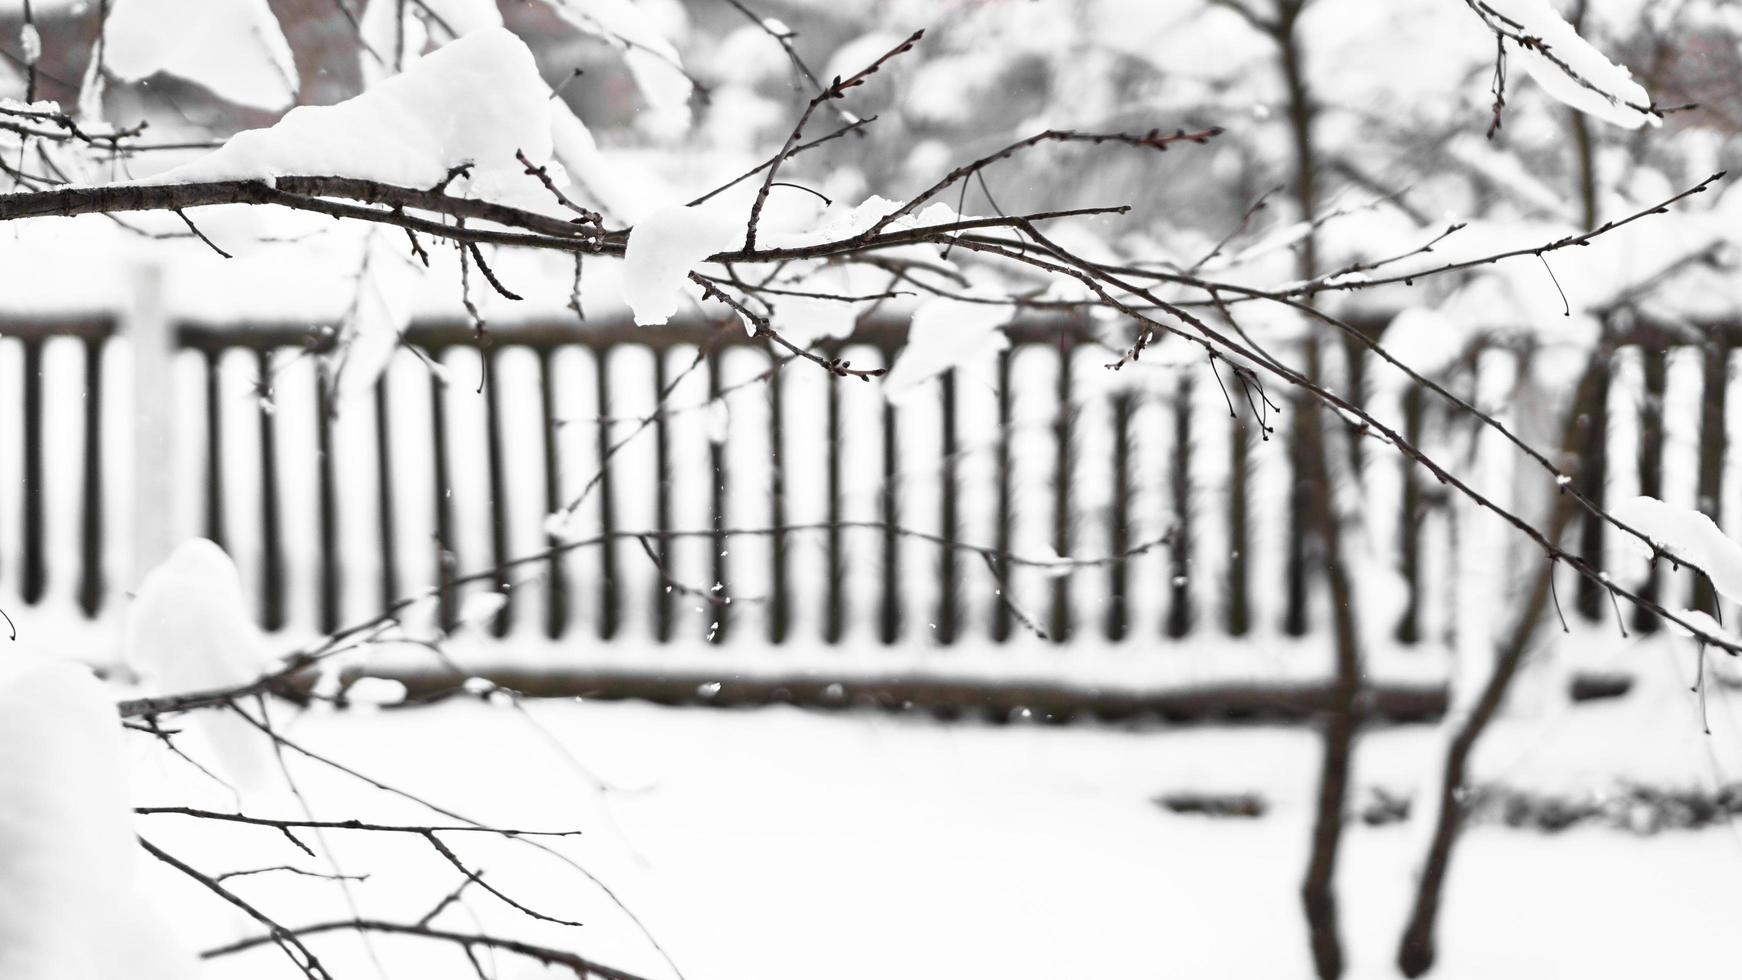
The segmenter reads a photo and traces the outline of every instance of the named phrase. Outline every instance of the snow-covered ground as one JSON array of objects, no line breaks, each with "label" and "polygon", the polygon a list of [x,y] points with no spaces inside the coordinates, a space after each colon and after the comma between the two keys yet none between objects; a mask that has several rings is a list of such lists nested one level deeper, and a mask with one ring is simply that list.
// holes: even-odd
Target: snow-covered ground
[{"label": "snow-covered ground", "polygon": [[[814,978],[1309,977],[1298,899],[1318,764],[1316,739],[1308,729],[983,726],[869,713],[810,713],[784,708],[731,711],[563,701],[512,707],[469,702],[402,711],[311,714],[287,720],[291,738],[474,818],[533,828],[582,828],[585,836],[558,844],[612,888],[691,980]],[[1644,836],[1587,826],[1552,836],[1485,825],[1468,831],[1457,854],[1442,924],[1439,978],[1715,976],[1736,960],[1733,920],[1742,902],[1742,831],[1729,826]],[[1643,666],[1644,687],[1622,701],[1517,712],[1497,727],[1477,760],[1478,779],[1573,796],[1611,791],[1627,780],[1704,789],[1742,777],[1742,713],[1721,687],[1711,694],[1712,736],[1701,734],[1698,703],[1686,690],[1693,663],[1660,647]],[[530,923],[478,892],[436,921],[464,931],[481,921],[653,977],[672,974],[631,922],[575,871],[525,846],[454,835],[447,839],[498,888],[546,914],[585,921],[580,929]],[[1420,822],[1352,829],[1339,872],[1352,977],[1387,977],[1420,848]],[[344,871],[372,875],[351,888],[363,916],[415,921],[460,879],[421,843],[329,831]],[[140,832],[209,873],[281,863],[319,868],[272,830],[218,828],[177,816],[140,817]],[[1440,750],[1430,726],[1369,733],[1359,745],[1355,802],[1377,787],[1410,794],[1429,775]],[[318,816],[430,822],[443,819],[293,758],[297,780]],[[348,916],[333,883],[276,873],[229,882],[291,925]],[[136,734],[139,799],[230,807],[230,797]],[[258,931],[212,897],[166,876],[160,893],[199,947]],[[1271,807],[1259,820],[1170,814],[1152,801],[1170,790],[1255,792]],[[474,977],[459,949],[377,939],[375,952],[401,976]],[[212,976],[295,977],[278,951],[266,948],[212,964]],[[315,938],[335,976],[374,976],[351,938]],[[248,806],[294,816],[290,800]]]}]

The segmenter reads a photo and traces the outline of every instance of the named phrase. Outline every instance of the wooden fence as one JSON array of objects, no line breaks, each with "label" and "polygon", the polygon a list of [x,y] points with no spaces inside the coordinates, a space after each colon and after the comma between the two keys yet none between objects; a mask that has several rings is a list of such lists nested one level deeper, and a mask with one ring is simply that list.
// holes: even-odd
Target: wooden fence
[{"label": "wooden fence", "polygon": [[[132,438],[128,339],[95,317],[0,326],[0,465],[19,475],[0,481],[0,596],[29,608],[69,600],[88,617],[114,612],[128,586],[128,521],[162,522],[175,536],[205,534],[236,556],[266,627],[327,631],[369,616],[408,591],[540,552],[551,544],[545,517],[579,499],[571,532],[610,541],[508,568],[497,581],[444,590],[439,615],[452,625],[472,592],[504,590],[508,600],[487,622],[491,636],[580,643],[933,644],[1166,645],[1192,637],[1308,637],[1327,625],[1301,526],[1288,438],[1263,439],[1231,378],[1205,365],[1109,373],[1110,354],[1072,323],[1015,327],[1010,351],[954,373],[904,406],[886,404],[875,385],[832,378],[809,363],[780,364],[736,329],[557,325],[502,328],[481,342],[462,324],[419,324],[371,396],[335,407],[321,350],[329,334],[300,325],[174,328],[171,448]],[[1722,521],[1742,514],[1724,451],[1730,345],[1636,330],[1617,346],[1579,464],[1579,484],[1591,494],[1663,493],[1696,486],[1700,505]],[[1399,644],[1438,643],[1449,629],[1452,540],[1440,488],[1384,447],[1358,445],[1348,466],[1394,468],[1363,505],[1388,515],[1407,599],[1392,631]],[[862,368],[887,363],[903,339],[901,325],[871,324],[836,351]],[[1149,542],[1153,548],[1069,574],[999,561],[996,554],[1118,556]],[[136,476],[165,468],[174,493],[158,512],[132,513]],[[1415,393],[1400,402],[1405,431],[1419,440],[1444,420]],[[1574,607],[1588,619],[1609,614],[1602,590],[1580,585]],[[1579,548],[1597,557],[1618,546],[1587,521]],[[982,545],[993,558],[894,530]],[[1367,391],[1359,357],[1347,388]]]}]

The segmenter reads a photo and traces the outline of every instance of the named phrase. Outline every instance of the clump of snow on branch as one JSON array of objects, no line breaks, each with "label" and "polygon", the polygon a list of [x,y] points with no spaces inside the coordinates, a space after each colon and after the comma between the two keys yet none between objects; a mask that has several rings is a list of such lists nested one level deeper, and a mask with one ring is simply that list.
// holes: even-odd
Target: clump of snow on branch
[{"label": "clump of snow on branch", "polygon": [[[1704,635],[1697,638],[1704,642],[1704,638],[1714,638],[1734,643],[1741,642],[1733,631],[1728,629],[1714,617],[1702,611],[1690,609],[1677,609],[1674,614],[1681,620],[1698,630]],[[1684,637],[1695,637],[1694,633],[1679,623],[1669,619],[1665,625],[1673,632]]]},{"label": "clump of snow on branch", "polygon": [[1708,574],[1715,591],[1733,601],[1742,600],[1742,546],[1724,534],[1708,515],[1646,495],[1622,502],[1613,509],[1614,518],[1644,534],[1665,554],[1673,559],[1693,564]]},{"label": "clump of snow on branch", "polygon": [[1061,555],[1051,539],[1049,530],[1031,524],[1019,530],[1012,545],[1012,555],[1028,568],[1049,579],[1061,578],[1072,573],[1078,566],[1078,562],[1067,556]]},{"label": "clump of snow on branch", "polygon": [[721,208],[677,206],[660,209],[645,216],[630,232],[624,257],[623,294],[639,326],[665,324],[677,312],[689,273],[708,257],[742,242],[743,224]]},{"label": "clump of snow on branch", "polygon": [[82,666],[35,653],[7,650],[0,660],[0,977],[35,980],[181,980],[200,976],[195,958],[175,941],[154,912],[156,906],[133,879],[137,856],[119,720],[104,687]]},{"label": "clump of snow on branch", "polygon": [[1489,19],[1497,15],[1508,32],[1538,39],[1547,53],[1513,43],[1506,47],[1509,56],[1517,59],[1550,96],[1567,105],[1608,122],[1630,129],[1660,123],[1659,117],[1641,110],[1653,103],[1649,95],[1625,67],[1613,63],[1586,40],[1544,0],[1482,0],[1476,5]]},{"label": "clump of snow on branch", "polygon": [[773,308],[771,318],[774,328],[789,341],[806,349],[822,339],[844,339],[854,331],[860,311],[869,303],[831,297],[853,296],[866,288],[868,277],[860,267],[832,264],[818,264],[815,268],[802,270],[782,286],[818,295],[773,295],[769,300]]},{"label": "clump of snow on branch", "polygon": [[266,0],[113,0],[104,30],[103,64],[120,79],[133,82],[161,72],[197,83],[230,102],[262,109],[281,109],[295,101],[299,81],[292,52]]},{"label": "clump of snow on branch", "polygon": [[[883,393],[891,402],[900,403],[908,398],[926,381],[958,366],[982,361],[989,355],[1008,348],[1009,342],[1001,329],[1012,317],[1014,308],[1003,302],[978,303],[949,297],[937,297],[921,303],[914,312],[907,342],[883,382]],[[989,291],[973,290],[968,295],[995,300],[999,294]]]},{"label": "clump of snow on branch", "polygon": [[[797,248],[844,240],[860,235],[903,206],[903,202],[872,195],[857,205],[849,206],[838,203],[829,207],[816,221],[804,229],[783,231],[772,229],[758,237],[767,247],[784,248]],[[944,227],[966,219],[945,204],[935,203],[890,222],[882,231],[887,234],[922,227]]]},{"label": "clump of snow on branch", "polygon": [[403,703],[407,695],[407,689],[404,683],[388,678],[369,677],[365,676],[357,679],[344,689],[344,695],[347,701],[356,704],[384,706]]},{"label": "clump of snow on branch", "polygon": [[[262,633],[249,613],[237,567],[217,544],[202,538],[185,541],[163,562],[146,574],[129,607],[123,639],[123,654],[130,665],[143,676],[151,689],[165,693],[186,693],[225,689],[249,683],[270,670],[271,662]],[[228,776],[246,786],[258,786],[266,757],[261,735],[250,724],[228,712],[202,712],[189,718],[187,725],[205,735]]]},{"label": "clump of snow on branch", "polygon": [[499,613],[507,605],[508,597],[506,592],[492,591],[490,592],[476,592],[468,595],[461,603],[457,618],[458,624],[480,628]]},{"label": "clump of snow on branch", "polygon": [[271,128],[241,132],[213,153],[150,179],[151,184],[273,178],[280,176],[333,176],[371,180],[407,187],[433,187],[446,179],[453,168],[470,164],[469,189],[476,197],[525,192],[526,176],[514,153],[519,149],[535,164],[547,162],[551,153],[550,94],[526,45],[507,30],[493,28],[472,33],[430,54],[361,95],[336,105],[297,107]]}]

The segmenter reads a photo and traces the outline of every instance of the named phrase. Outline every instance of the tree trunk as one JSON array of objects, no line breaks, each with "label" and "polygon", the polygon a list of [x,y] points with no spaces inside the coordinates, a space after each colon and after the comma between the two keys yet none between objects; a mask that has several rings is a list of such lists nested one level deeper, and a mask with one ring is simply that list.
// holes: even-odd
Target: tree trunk
[{"label": "tree trunk", "polygon": [[[1335,654],[1332,696],[1326,707],[1323,729],[1324,752],[1308,864],[1300,891],[1316,974],[1322,980],[1340,978],[1344,967],[1335,888],[1335,871],[1342,838],[1352,759],[1359,724],[1358,707],[1362,682],[1359,636],[1350,582],[1343,556],[1343,536],[1331,481],[1331,453],[1324,411],[1316,400],[1303,394],[1295,403],[1294,433],[1297,451],[1297,486],[1308,527],[1319,544],[1331,607]],[[1294,29],[1305,0],[1287,0],[1279,4],[1275,30],[1289,102],[1289,117],[1296,169],[1294,190],[1300,220],[1310,224],[1299,250],[1299,276],[1308,281],[1318,274],[1316,232],[1310,226],[1317,218],[1316,163],[1313,140],[1314,104],[1307,88],[1303,54]],[[1305,344],[1305,376],[1319,382],[1324,377],[1321,344],[1311,337]]]},{"label": "tree trunk", "polygon": [[[1458,726],[1449,746],[1438,792],[1434,828],[1397,956],[1398,967],[1406,977],[1419,977],[1432,968],[1436,957],[1434,932],[1452,853],[1464,816],[1460,798],[1474,746],[1502,703],[1542,621],[1553,590],[1554,563],[1550,561],[1533,579],[1518,617],[1497,652],[1495,667],[1468,716],[1461,722],[1448,716],[1446,724]],[[1583,429],[1594,416],[1590,409],[1596,392],[1607,389],[1599,383],[1608,369],[1609,353],[1606,343],[1592,356],[1579,383],[1564,426],[1560,444],[1563,455],[1573,452],[1585,438]],[[1547,539],[1558,544],[1578,510],[1570,495],[1557,496],[1549,520]]]}]

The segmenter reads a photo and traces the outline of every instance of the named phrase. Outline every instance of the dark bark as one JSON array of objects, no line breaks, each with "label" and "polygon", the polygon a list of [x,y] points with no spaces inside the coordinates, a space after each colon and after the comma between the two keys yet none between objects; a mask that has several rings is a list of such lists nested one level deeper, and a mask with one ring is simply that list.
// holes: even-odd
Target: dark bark
[{"label": "dark bark", "polygon": [[[1358,723],[1357,711],[1361,690],[1361,658],[1351,585],[1342,551],[1342,531],[1334,501],[1329,440],[1323,408],[1317,399],[1302,397],[1295,401],[1294,433],[1297,451],[1297,483],[1303,515],[1317,541],[1330,600],[1335,653],[1334,674],[1323,726],[1324,749],[1309,860],[1300,890],[1315,970],[1320,980],[1335,980],[1344,970],[1334,875],[1345,825],[1344,813]],[[1317,168],[1313,129],[1315,106],[1307,87],[1303,53],[1295,29],[1306,0],[1282,0],[1274,27],[1289,101],[1289,120],[1296,170],[1294,192],[1300,219],[1310,224],[1317,219]],[[1308,232],[1300,244],[1298,274],[1303,281],[1319,274],[1315,233]],[[1325,377],[1319,341],[1308,339],[1304,375],[1317,383]]]},{"label": "dark bark", "polygon": [[[1452,854],[1464,817],[1459,795],[1468,777],[1469,759],[1479,739],[1499,708],[1544,618],[1553,588],[1552,576],[1557,562],[1550,561],[1534,576],[1515,621],[1498,650],[1495,669],[1466,720],[1459,726],[1450,744],[1438,792],[1436,822],[1398,954],[1397,964],[1406,977],[1418,977],[1431,969],[1436,957],[1434,931]],[[1560,445],[1569,454],[1579,446],[1592,417],[1591,402],[1603,387],[1600,383],[1608,362],[1608,352],[1600,349],[1588,363],[1565,423]],[[1546,533],[1550,541],[1558,542],[1578,512],[1569,495],[1556,496]]]},{"label": "dark bark", "polygon": [[[1344,969],[1335,888],[1335,873],[1345,821],[1344,816],[1353,753],[1359,725],[1357,710],[1362,687],[1360,653],[1351,586],[1342,554],[1342,536],[1333,505],[1323,413],[1317,403],[1303,402],[1298,409],[1296,436],[1304,442],[1304,457],[1312,467],[1303,483],[1322,550],[1334,629],[1335,672],[1324,717],[1324,750],[1309,861],[1301,891],[1317,975],[1325,980],[1339,977]],[[1316,377],[1320,366],[1317,345],[1309,346],[1309,374]]]}]

